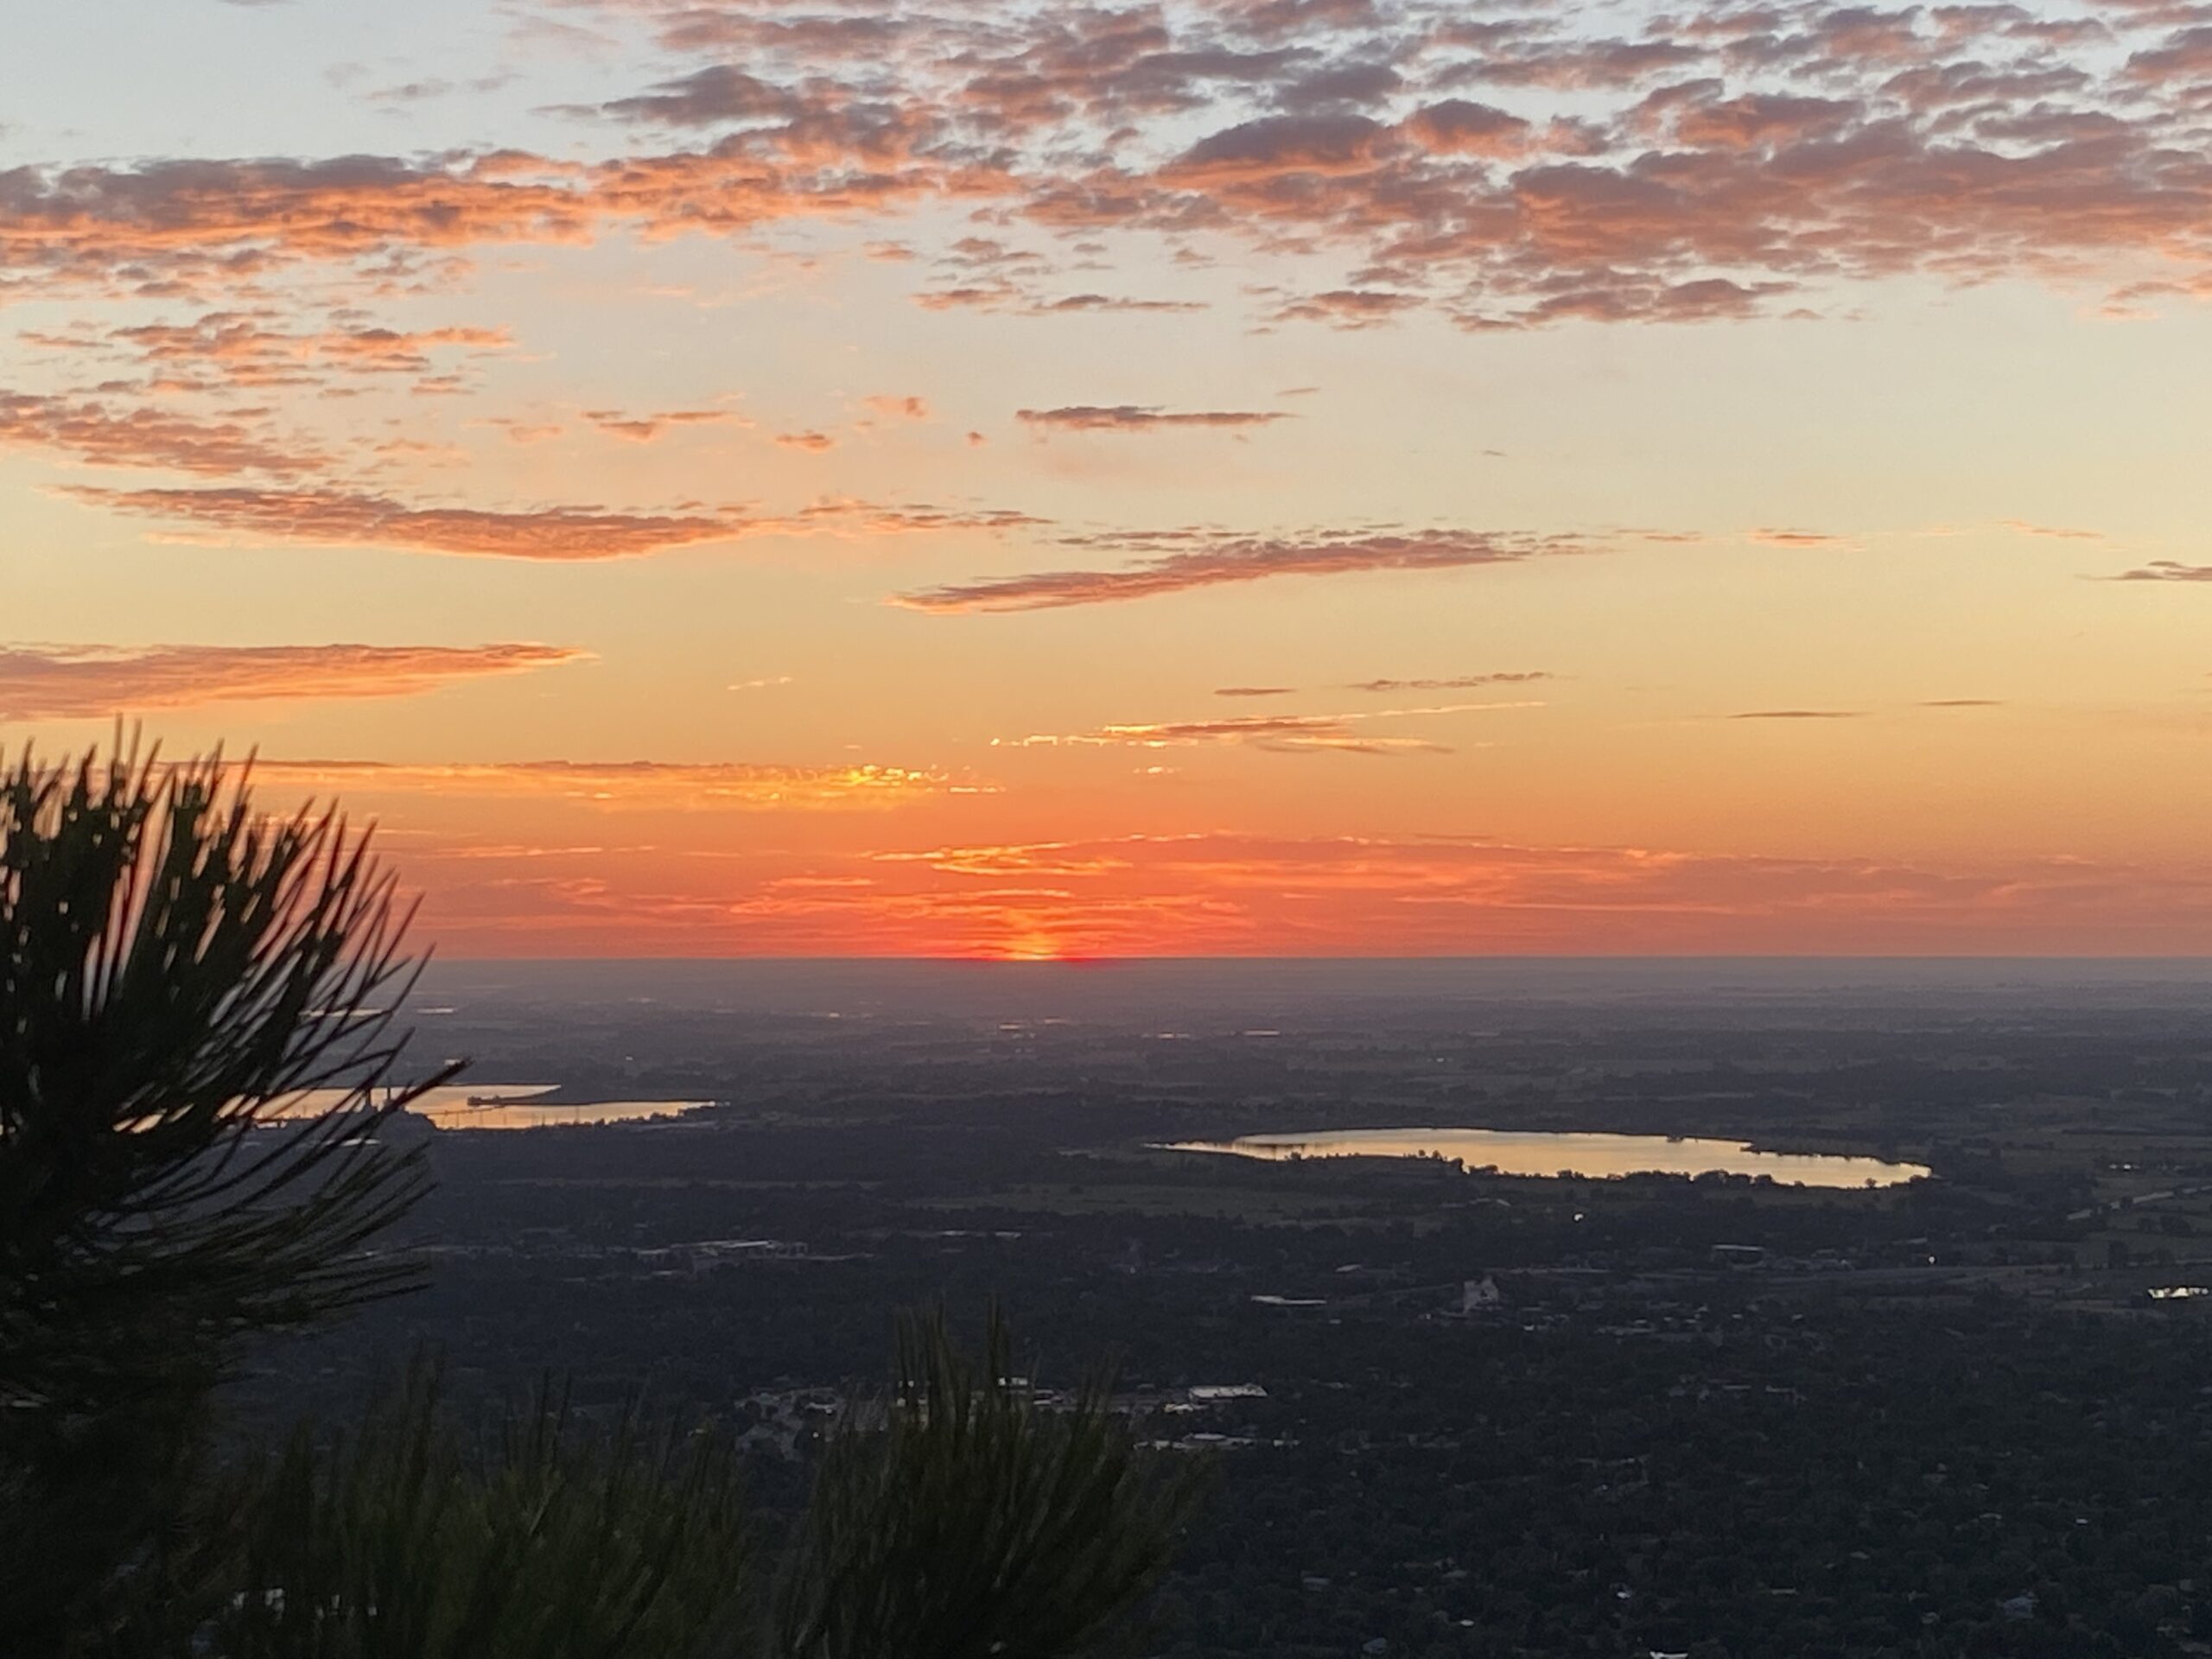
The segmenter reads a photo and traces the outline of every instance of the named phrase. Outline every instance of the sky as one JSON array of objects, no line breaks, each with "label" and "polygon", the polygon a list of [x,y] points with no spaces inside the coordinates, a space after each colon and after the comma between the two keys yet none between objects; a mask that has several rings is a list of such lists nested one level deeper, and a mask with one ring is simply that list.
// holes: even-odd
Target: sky
[{"label": "sky", "polygon": [[378,836],[444,957],[2212,954],[2212,3],[1564,5],[1541,0],[1181,0],[1159,4],[769,0],[92,0],[10,17],[0,115],[0,746],[56,759],[106,742],[124,718],[171,754],[253,753],[263,805],[337,798]]}]

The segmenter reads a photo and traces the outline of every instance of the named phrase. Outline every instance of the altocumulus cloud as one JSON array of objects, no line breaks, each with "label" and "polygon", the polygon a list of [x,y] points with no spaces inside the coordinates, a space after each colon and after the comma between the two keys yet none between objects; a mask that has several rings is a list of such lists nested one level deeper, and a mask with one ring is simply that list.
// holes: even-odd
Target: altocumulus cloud
[{"label": "altocumulus cloud", "polygon": [[327,455],[312,448],[289,445],[271,435],[264,427],[235,419],[201,419],[147,405],[121,408],[95,399],[0,391],[0,447],[50,449],[97,466],[156,468],[205,475],[226,476],[243,473],[296,474],[327,463]]},{"label": "altocumulus cloud", "polygon": [[[978,1],[934,8],[832,8],[787,0],[691,6],[579,0],[646,22],[685,73],[575,113],[639,136],[641,149],[586,162],[499,149],[426,158],[188,159],[0,170],[0,266],[16,285],[106,292],[130,283],[220,290],[241,270],[306,260],[375,269],[498,244],[591,242],[615,231],[740,236],[798,215],[879,222],[930,201],[985,207],[997,220],[1051,232],[1188,232],[1340,255],[1345,278],[1281,301],[1276,316],[1354,327],[1428,307],[1471,328],[1635,321],[1694,321],[1802,303],[1802,289],[1922,271],[1955,283],[2108,276],[2139,294],[2186,293],[2212,257],[2212,185],[2202,162],[2205,24],[2189,6],[2130,0],[2067,21],[1999,3],[1876,10],[1833,1],[1617,16],[1552,6],[1481,16],[1425,0],[1225,0],[1139,11]],[[1039,309],[1066,268],[1046,260],[950,293]]]},{"label": "altocumulus cloud", "polygon": [[498,644],[471,646],[384,646],[334,643],[322,645],[252,646],[42,645],[0,645],[0,718],[28,721],[108,717],[111,715],[233,702],[395,697],[422,694],[456,682],[587,660],[588,653],[571,648],[534,644]]},{"label": "altocumulus cloud", "polygon": [[506,330],[456,325],[412,331],[364,324],[296,332],[278,326],[277,314],[264,310],[213,310],[187,322],[152,321],[103,330],[86,322],[64,331],[26,335],[31,345],[149,370],[163,377],[164,389],[182,391],[316,386],[336,376],[377,375],[410,377],[425,390],[452,389],[448,377],[434,375],[434,353],[454,353],[478,355],[508,349],[513,343]]}]

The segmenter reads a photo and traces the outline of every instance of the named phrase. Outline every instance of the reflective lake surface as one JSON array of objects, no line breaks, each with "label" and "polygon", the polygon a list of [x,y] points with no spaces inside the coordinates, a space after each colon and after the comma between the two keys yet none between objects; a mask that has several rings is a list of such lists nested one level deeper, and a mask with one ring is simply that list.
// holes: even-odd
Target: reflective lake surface
[{"label": "reflective lake surface", "polygon": [[[435,1087],[410,1106],[413,1113],[427,1118],[442,1130],[512,1130],[554,1126],[614,1123],[674,1116],[711,1103],[694,1100],[622,1101],[583,1103],[540,1103],[538,1097],[554,1092],[559,1085],[462,1085]],[[346,1090],[308,1090],[287,1105],[283,1116],[306,1115],[325,1110],[348,1099]]]},{"label": "reflective lake surface", "polygon": [[1770,1177],[1777,1183],[1839,1188],[1897,1185],[1930,1173],[1927,1167],[1861,1156],[1773,1153],[1754,1149],[1745,1141],[1581,1132],[1531,1132],[1443,1128],[1403,1128],[1257,1135],[1227,1141],[1173,1143],[1166,1150],[1224,1154],[1271,1160],[1355,1156],[1433,1158],[1514,1175],[1610,1178],[1646,1173],[1693,1176],[1711,1173]]}]

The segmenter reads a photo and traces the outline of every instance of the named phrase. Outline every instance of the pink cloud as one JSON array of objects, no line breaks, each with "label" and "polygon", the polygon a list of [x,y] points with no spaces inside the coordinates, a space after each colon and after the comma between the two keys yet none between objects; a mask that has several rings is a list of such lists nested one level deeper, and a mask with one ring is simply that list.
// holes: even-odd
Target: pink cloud
[{"label": "pink cloud", "polygon": [[28,721],[95,718],[232,702],[398,697],[419,695],[451,683],[582,661],[589,654],[569,648],[523,643],[469,646],[378,646],[338,644],[324,645],[235,647],[199,645],[111,646],[0,645],[0,719]]},{"label": "pink cloud", "polygon": [[945,791],[948,780],[936,772],[876,765],[804,766],[726,763],[550,760],[420,763],[339,760],[262,760],[253,762],[254,775],[264,786],[300,786],[350,799],[485,798],[547,798],[601,810],[798,810],[890,806]]},{"label": "pink cloud", "polygon": [[1327,752],[1376,754],[1410,753],[1450,753],[1449,746],[1427,739],[1399,735],[1381,735],[1357,729],[1368,721],[1419,719],[1541,707],[1530,701],[1333,714],[1253,715],[1189,721],[1108,725],[1074,734],[1033,735],[1013,741],[1015,747],[1128,747],[1157,748],[1198,746],[1249,747],[1281,753]]},{"label": "pink cloud", "polygon": [[1866,711],[1855,709],[1783,708],[1751,710],[1729,715],[1726,718],[1735,721],[1827,721],[1864,718]]},{"label": "pink cloud", "polygon": [[34,342],[50,349],[126,361],[160,374],[163,387],[188,391],[225,391],[236,389],[315,386],[343,375],[431,377],[440,354],[480,355],[508,350],[513,342],[505,330],[462,325],[410,331],[360,323],[299,331],[281,327],[273,313],[218,310],[183,323],[160,322],[130,325],[105,332],[85,325],[66,333],[38,334]]},{"label": "pink cloud", "polygon": [[1493,106],[1456,98],[1422,107],[1404,119],[1403,130],[1417,143],[1433,152],[1509,160],[1524,156],[1530,149],[1531,122]]},{"label": "pink cloud", "polygon": [[2128,570],[2109,580],[2128,582],[2195,583],[2212,582],[2212,565],[2194,565],[2171,560],[2155,560],[2144,566]]},{"label": "pink cloud", "polygon": [[[591,241],[613,233],[742,235],[779,219],[830,214],[877,224],[925,202],[988,209],[996,227],[1199,233],[1344,264],[1292,314],[1345,323],[1427,304],[1478,326],[1712,318],[1770,308],[1809,287],[1913,272],[1962,283],[2103,275],[2133,283],[2172,264],[2212,265],[2212,179],[2201,157],[2208,26],[2184,4],[2113,6],[2094,18],[2046,18],[1996,6],[1878,10],[1826,1],[1655,19],[1642,32],[1591,40],[1565,12],[1488,18],[1395,0],[1278,0],[1130,13],[965,7],[885,16],[715,7],[654,9],[650,22],[671,52],[706,60],[594,111],[647,147],[592,162],[498,151],[427,159],[160,160],[133,167],[22,168],[0,174],[0,264],[15,284],[136,294],[226,290],[308,260],[405,273],[469,247]],[[923,299],[1036,312],[1112,296],[1067,292],[1060,260],[1014,251]],[[694,147],[655,149],[675,129]]]},{"label": "pink cloud", "polygon": [[1757,544],[1787,549],[1847,548],[1852,544],[1845,538],[1828,533],[1795,529],[1766,527],[1746,531],[1744,539]]},{"label": "pink cloud", "polygon": [[1130,433],[1179,429],[1248,429],[1294,417],[1283,411],[1217,410],[1169,411],[1154,406],[1124,405],[1072,405],[1047,409],[1023,409],[1017,411],[1017,420],[1038,429],[1073,431]]},{"label": "pink cloud", "polygon": [[588,410],[582,411],[585,419],[601,430],[633,442],[653,442],[672,428],[726,423],[732,418],[728,411],[717,410],[677,410],[642,415],[629,415],[616,410]]},{"label": "pink cloud", "polygon": [[1452,569],[1521,563],[1533,558],[1583,550],[1574,538],[1450,530],[1423,531],[1325,531],[1304,537],[1256,537],[1197,531],[1101,537],[1094,544],[1149,552],[1150,556],[1117,568],[1046,571],[985,579],[905,593],[893,601],[909,608],[939,613],[1023,611],[1126,601],[1283,576]]},{"label": "pink cloud", "polygon": [[727,509],[714,512],[619,512],[575,505],[510,510],[427,505],[341,489],[226,487],[131,490],[70,486],[60,493],[88,505],[165,522],[176,527],[165,538],[192,541],[233,538],[281,544],[375,546],[420,552],[562,563],[639,557],[688,545],[774,536],[861,539],[958,532],[996,533],[1044,524],[1046,521],[1011,509],[943,508],[925,502],[887,503],[831,497],[780,518]]},{"label": "pink cloud", "polygon": [[609,881],[603,858],[582,856],[538,881],[488,891],[467,872],[442,879],[429,895],[426,926],[466,954],[851,954],[969,956],[1582,954],[2201,954],[2212,946],[2212,871],[2075,860],[1947,862],[1782,857],[1651,847],[1525,844],[1447,836],[1293,837],[1227,831],[963,844],[912,843],[798,862],[765,850],[715,861],[632,867],[627,881]]},{"label": "pink cloud", "polygon": [[746,532],[746,522],[733,516],[607,512],[569,506],[515,511],[410,505],[387,498],[332,489],[265,490],[244,487],[124,490],[77,487],[66,493],[90,505],[165,521],[191,532],[314,545],[371,545],[425,552],[556,562],[577,562],[639,556],[683,545],[734,538]]},{"label": "pink cloud", "polygon": [[270,435],[265,423],[236,419],[201,420],[145,405],[119,409],[103,402],[0,391],[0,446],[54,450],[92,465],[156,469],[219,476],[245,473],[293,474],[326,463],[327,456],[310,447],[292,445]]}]

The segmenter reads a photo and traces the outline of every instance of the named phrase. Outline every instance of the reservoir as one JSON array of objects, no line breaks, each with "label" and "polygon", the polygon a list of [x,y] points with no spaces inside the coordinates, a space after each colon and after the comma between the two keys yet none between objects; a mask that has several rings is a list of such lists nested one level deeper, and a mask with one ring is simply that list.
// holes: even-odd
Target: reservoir
[{"label": "reservoir", "polygon": [[1399,1128],[1255,1135],[1225,1141],[1173,1143],[1166,1150],[1222,1154],[1277,1161],[1355,1156],[1434,1159],[1511,1175],[1595,1179],[1653,1173],[1693,1177],[1713,1173],[1770,1177],[1776,1183],[1837,1188],[1893,1185],[1929,1174],[1925,1166],[1859,1156],[1767,1152],[1738,1141],[1583,1132],[1535,1132],[1446,1128]]},{"label": "reservoir", "polygon": [[[512,1130],[545,1127],[616,1123],[671,1117],[712,1103],[691,1100],[618,1101],[576,1103],[542,1103],[538,1097],[553,1092],[559,1085],[482,1084],[436,1086],[410,1103],[408,1110],[429,1120],[442,1130]],[[317,1089],[292,1098],[273,1116],[280,1117],[326,1111],[351,1099],[348,1090]]]}]

